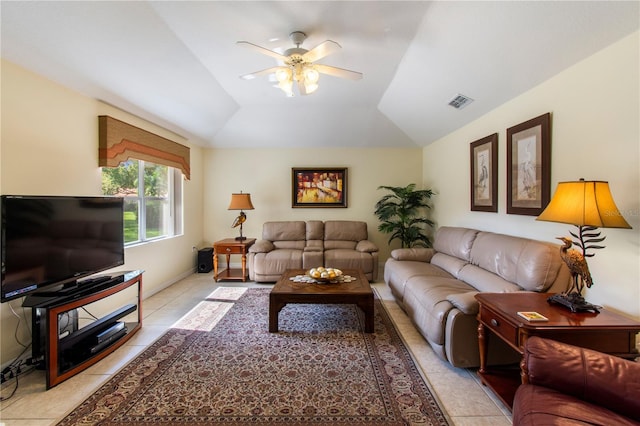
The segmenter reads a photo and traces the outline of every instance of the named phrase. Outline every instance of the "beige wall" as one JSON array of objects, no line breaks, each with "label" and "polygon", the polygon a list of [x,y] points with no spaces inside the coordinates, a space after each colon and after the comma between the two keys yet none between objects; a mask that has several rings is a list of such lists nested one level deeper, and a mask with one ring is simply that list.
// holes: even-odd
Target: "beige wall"
[{"label": "beige wall", "polygon": [[[441,139],[424,150],[424,184],[441,193],[433,213],[439,225],[465,226],[557,242],[554,237],[567,235],[575,226],[536,221],[533,216],[506,215],[506,128],[547,112],[552,112],[552,194],[559,181],[584,179],[609,181],[617,205],[633,229],[603,229],[606,248],[598,251],[589,263],[595,284],[586,293],[587,300],[640,319],[640,182],[639,33],[635,33],[556,76],[472,123]],[[471,212],[469,208],[469,143],[499,131],[499,213]]]},{"label": "beige wall", "polygon": [[[98,115],[106,114],[189,146],[189,141],[131,115],[62,87],[3,60],[1,82],[0,193],[5,194],[48,195],[101,195],[101,174],[98,165]],[[125,264],[115,270],[144,269],[144,292],[146,296],[158,291],[182,276],[193,272],[196,262],[192,246],[202,246],[202,192],[202,149],[191,145],[191,157],[192,179],[184,182],[185,216],[185,231],[183,236],[125,249]],[[0,305],[1,331],[1,360],[3,364],[19,354],[19,348],[15,342],[14,333],[18,320],[11,312],[9,304],[22,316],[21,299]],[[18,335],[23,342],[30,342],[29,327],[23,320],[18,329]],[[30,309],[24,309],[24,317],[30,319]]]},{"label": "beige wall", "polygon": [[[389,192],[377,189],[380,185],[393,186],[404,186],[410,183],[420,185],[422,169],[422,152],[421,148],[407,149],[374,149],[357,148],[353,149],[208,149],[205,154],[205,210],[204,239],[209,243],[224,238],[237,236],[239,231],[230,227],[238,212],[227,210],[232,192],[250,193],[255,210],[247,211],[247,221],[244,225],[243,235],[260,239],[263,222],[283,220],[358,220],[367,222],[371,240],[379,246],[381,262],[389,255],[388,235],[377,232],[378,221],[373,213],[377,200]],[[292,208],[292,167],[348,167],[348,208]],[[394,241],[392,247],[398,247],[398,242]]]}]

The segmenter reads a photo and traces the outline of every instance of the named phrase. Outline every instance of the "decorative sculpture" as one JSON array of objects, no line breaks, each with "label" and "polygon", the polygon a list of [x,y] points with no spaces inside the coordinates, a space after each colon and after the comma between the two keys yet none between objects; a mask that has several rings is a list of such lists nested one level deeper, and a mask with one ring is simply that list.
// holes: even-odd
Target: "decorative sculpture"
[{"label": "decorative sculpture", "polygon": [[564,237],[559,237],[557,238],[565,243],[560,249],[562,259],[567,265],[572,275],[573,283],[568,292],[569,294],[574,290],[581,295],[585,284],[589,288],[593,285],[593,281],[587,263],[583,254],[576,250],[571,248],[573,244],[571,239]]},{"label": "decorative sculpture", "polygon": [[[562,259],[568,267],[572,276],[572,285],[565,293],[552,296],[549,301],[561,304],[569,308],[572,312],[585,311],[599,312],[600,307],[586,302],[582,294],[584,287],[589,288],[594,284],[585,257],[593,256],[593,254],[586,254],[586,248],[605,248],[601,246],[586,245],[584,239],[583,228],[579,235],[579,242],[575,244],[582,248],[582,252],[571,248],[574,243],[570,238],[564,237],[558,237],[564,244],[560,249],[560,254]],[[605,239],[600,237],[600,233],[589,235],[597,238],[589,240],[600,242]],[[578,237],[574,233],[570,233],[574,236]],[[594,231],[595,227],[589,230]]]}]

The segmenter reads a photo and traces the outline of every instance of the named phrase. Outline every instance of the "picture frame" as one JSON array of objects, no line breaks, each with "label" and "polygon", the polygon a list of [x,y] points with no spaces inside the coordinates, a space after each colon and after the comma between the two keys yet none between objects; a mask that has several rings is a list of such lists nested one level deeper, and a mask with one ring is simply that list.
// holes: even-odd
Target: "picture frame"
[{"label": "picture frame", "polygon": [[315,168],[307,167],[294,167],[292,170],[292,208],[324,208],[328,207],[343,208],[347,208],[347,188],[348,190],[347,168],[328,167],[319,167]]},{"label": "picture frame", "polygon": [[498,212],[498,191],[498,134],[495,133],[470,143],[470,179],[471,211]]},{"label": "picture frame", "polygon": [[544,209],[550,201],[551,142],[551,114],[547,113],[507,129],[507,214],[514,214],[538,216]]}]

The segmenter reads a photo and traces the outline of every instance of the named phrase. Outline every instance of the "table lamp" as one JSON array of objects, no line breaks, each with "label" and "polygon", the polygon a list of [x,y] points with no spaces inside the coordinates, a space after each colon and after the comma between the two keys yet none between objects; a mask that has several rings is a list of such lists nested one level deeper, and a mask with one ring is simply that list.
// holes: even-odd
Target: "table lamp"
[{"label": "table lamp", "polygon": [[[580,179],[579,181],[559,182],[555,193],[549,204],[536,220],[565,223],[575,225],[578,233],[570,232],[573,239],[566,237],[557,237],[564,243],[560,250],[562,259],[568,266],[572,276],[572,285],[566,292],[552,296],[547,300],[551,303],[557,303],[569,308],[572,312],[585,311],[599,312],[599,307],[586,302],[582,294],[585,285],[590,288],[593,283],[585,258],[593,257],[596,253],[588,253],[588,250],[603,249],[605,246],[599,245],[606,237],[601,235],[597,228],[631,228],[618,209],[610,191],[608,182],[602,181],[587,181]],[[571,249],[572,245],[578,246],[581,250]]]},{"label": "table lamp", "polygon": [[250,194],[241,192],[239,193],[233,193],[231,199],[230,206],[229,204],[228,210],[240,210],[240,214],[237,216],[232,225],[232,229],[238,226],[240,227],[240,236],[234,239],[241,241],[247,239],[243,235],[243,224],[246,220],[246,215],[243,210],[252,210],[255,208],[252,204]]}]

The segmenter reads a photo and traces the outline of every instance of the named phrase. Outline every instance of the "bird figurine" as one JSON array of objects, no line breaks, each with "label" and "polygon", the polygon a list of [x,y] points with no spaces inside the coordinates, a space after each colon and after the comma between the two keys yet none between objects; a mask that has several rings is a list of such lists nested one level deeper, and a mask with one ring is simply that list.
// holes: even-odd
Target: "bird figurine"
[{"label": "bird figurine", "polygon": [[246,220],[246,215],[242,210],[240,213],[235,219],[232,225],[232,228],[234,228],[238,226],[241,226]]},{"label": "bird figurine", "polygon": [[589,288],[594,284],[586,261],[584,255],[577,250],[571,248],[573,243],[571,239],[566,237],[558,237],[564,244],[560,249],[560,254],[563,261],[565,262],[569,269],[573,279],[573,284],[567,293],[570,294],[574,288],[580,296],[585,284]]}]

